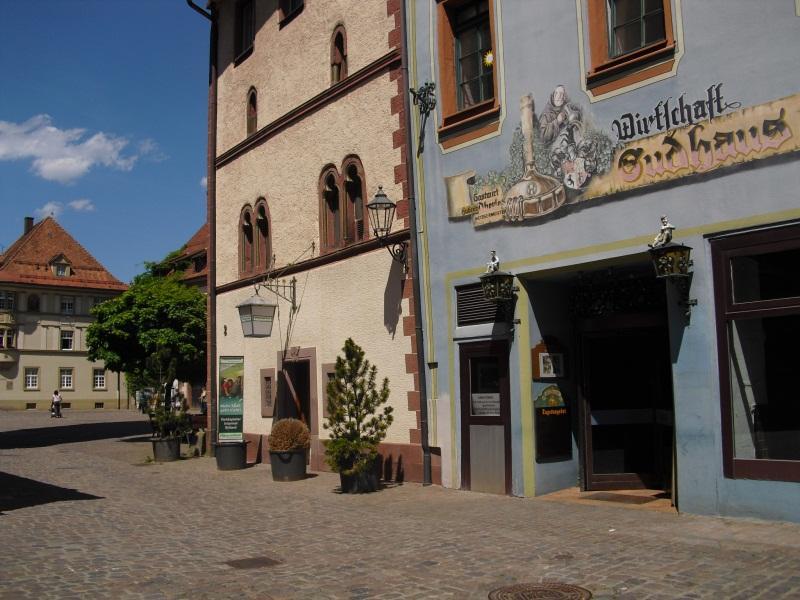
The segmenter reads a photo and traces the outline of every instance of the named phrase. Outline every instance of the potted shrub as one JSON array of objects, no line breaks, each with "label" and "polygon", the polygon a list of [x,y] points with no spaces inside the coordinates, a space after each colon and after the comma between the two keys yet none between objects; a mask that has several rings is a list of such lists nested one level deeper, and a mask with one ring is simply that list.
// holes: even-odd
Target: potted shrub
[{"label": "potted shrub", "polygon": [[272,476],[274,481],[296,481],[306,477],[306,457],[310,444],[310,435],[308,427],[302,421],[292,418],[278,420],[274,423],[270,434],[268,438]]},{"label": "potted shrub", "polygon": [[343,348],[344,356],[337,357],[334,377],[327,385],[328,421],[322,426],[330,432],[330,439],[325,442],[326,463],[336,472],[340,474],[341,489],[343,493],[359,493],[377,491],[381,463],[377,449],[393,420],[392,407],[386,406],[379,412],[380,407],[387,403],[390,394],[388,378],[384,378],[381,387],[377,387],[377,368],[365,359],[365,352],[349,337]]},{"label": "potted shrub", "polygon": [[152,440],[154,460],[158,462],[174,461],[180,458],[180,439],[192,431],[190,419],[184,410],[166,410],[163,405],[158,405],[150,412],[150,420],[154,436]]}]

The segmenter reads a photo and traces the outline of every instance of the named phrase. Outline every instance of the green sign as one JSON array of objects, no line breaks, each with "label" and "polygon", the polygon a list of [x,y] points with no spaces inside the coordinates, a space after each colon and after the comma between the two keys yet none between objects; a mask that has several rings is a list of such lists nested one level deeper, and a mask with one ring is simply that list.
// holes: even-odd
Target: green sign
[{"label": "green sign", "polygon": [[235,441],[243,441],[243,385],[244,363],[243,357],[220,357],[219,361],[218,416],[218,442]]}]

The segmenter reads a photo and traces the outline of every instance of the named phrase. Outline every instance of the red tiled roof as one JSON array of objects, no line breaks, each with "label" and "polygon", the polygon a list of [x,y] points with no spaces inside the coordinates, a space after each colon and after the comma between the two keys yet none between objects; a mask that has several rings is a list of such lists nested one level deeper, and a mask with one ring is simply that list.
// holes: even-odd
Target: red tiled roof
[{"label": "red tiled roof", "polygon": [[[127,286],[117,279],[51,217],[46,217],[13,243],[4,254],[0,256],[0,282],[65,287],[86,288],[102,290],[126,290]],[[61,256],[70,266],[70,276],[57,276],[50,267],[51,262]]]},{"label": "red tiled roof", "polygon": [[[209,232],[208,223],[204,223],[198,230],[189,240],[180,256],[186,258],[192,259],[201,257],[206,258],[209,238]],[[194,270],[194,262],[188,266],[181,279],[188,281],[203,280],[206,278],[208,273],[207,260],[203,260],[203,266],[201,270],[197,271]]]}]

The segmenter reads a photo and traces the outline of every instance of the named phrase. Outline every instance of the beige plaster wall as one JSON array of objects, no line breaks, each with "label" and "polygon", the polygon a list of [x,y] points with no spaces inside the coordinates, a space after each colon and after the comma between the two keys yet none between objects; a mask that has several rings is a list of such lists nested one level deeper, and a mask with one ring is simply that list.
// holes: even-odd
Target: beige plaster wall
[{"label": "beige plaster wall", "polygon": [[[109,297],[108,292],[51,290],[44,292],[21,286],[8,286],[8,290],[16,292],[16,304],[14,314],[17,332],[16,349],[4,353],[17,359],[12,362],[0,362],[0,409],[24,409],[27,403],[36,403],[38,409],[48,409],[53,390],[60,387],[60,368],[73,368],[73,390],[62,390],[63,401],[72,403],[72,408],[94,408],[95,402],[103,402],[106,408],[117,408],[117,375],[106,370],[106,389],[93,390],[93,369],[105,367],[102,361],[89,361],[86,352],[86,331],[93,319],[88,313],[95,297]],[[25,390],[25,367],[39,367],[39,390]],[[60,351],[60,333],[63,328],[73,331],[73,351]],[[74,298],[75,314],[63,315],[59,313],[61,294]],[[28,295],[36,293],[40,299],[40,312],[26,311]],[[124,377],[120,377],[120,395],[122,407],[126,407],[127,394]]]},{"label": "beige plaster wall", "polygon": [[271,215],[272,249],[276,256],[276,265],[281,266],[294,262],[314,242],[319,254],[319,206],[318,183],[323,168],[330,162],[340,168],[343,159],[351,153],[361,157],[365,172],[367,196],[371,198],[380,184],[391,199],[396,201],[402,198],[402,188],[394,183],[394,167],[401,162],[400,149],[392,147],[392,132],[399,128],[399,116],[391,114],[390,100],[397,92],[397,83],[390,80],[387,72],[320,110],[219,169],[217,173],[217,284],[221,285],[238,279],[238,226],[241,209],[247,203],[253,204],[260,195],[267,199]]},{"label": "beige plaster wall", "polygon": [[387,17],[386,0],[309,0],[300,14],[283,28],[279,28],[278,0],[256,1],[256,35],[252,55],[234,66],[234,27],[235,1],[229,0],[220,3],[218,118],[217,154],[221,153],[243,140],[246,134],[246,104],[248,91],[253,86],[258,92],[257,123],[260,128],[330,87],[330,38],[337,24],[344,24],[347,32],[348,73],[353,73],[389,52],[388,35],[395,25],[394,17]]},{"label": "beige plaster wall", "polygon": [[[236,305],[254,292],[249,287],[219,295],[217,299],[217,352],[219,356],[245,356],[244,433],[268,434],[272,420],[261,417],[259,369],[277,367],[277,353],[284,345],[316,348],[317,370],[310,375],[317,392],[319,417],[322,421],[322,404],[325,398],[321,369],[322,363],[334,363],[347,337],[352,337],[365,351],[367,359],[377,367],[379,379],[387,376],[390,381],[390,404],[395,407],[394,420],[386,442],[409,443],[409,429],[416,429],[416,413],[408,411],[407,392],[413,389],[413,376],[405,372],[405,354],[410,352],[410,341],[402,333],[402,317],[408,315],[408,300],[402,300],[402,269],[383,248],[322,267],[298,275],[297,296],[301,301],[288,344],[286,338],[289,310],[286,302],[280,301],[280,323],[276,321],[271,338],[243,338]],[[318,432],[324,438],[327,434],[320,426]]]}]

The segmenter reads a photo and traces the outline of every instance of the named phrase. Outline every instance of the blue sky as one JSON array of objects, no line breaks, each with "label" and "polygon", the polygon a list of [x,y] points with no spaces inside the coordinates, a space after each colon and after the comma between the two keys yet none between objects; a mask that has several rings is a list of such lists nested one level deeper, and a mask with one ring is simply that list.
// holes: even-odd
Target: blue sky
[{"label": "blue sky", "polygon": [[186,242],[205,221],[205,180],[209,22],[190,9],[184,0],[30,0],[3,3],[0,33],[0,245],[5,249],[21,235],[25,215],[39,219],[53,212],[59,223],[116,276],[126,283],[143,270],[143,261],[160,259]]}]

